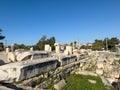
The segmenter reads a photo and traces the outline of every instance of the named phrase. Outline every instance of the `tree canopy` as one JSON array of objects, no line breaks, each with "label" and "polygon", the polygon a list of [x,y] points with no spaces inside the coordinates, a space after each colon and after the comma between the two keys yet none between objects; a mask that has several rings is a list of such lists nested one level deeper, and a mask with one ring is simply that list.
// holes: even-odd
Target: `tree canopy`
[{"label": "tree canopy", "polygon": [[44,46],[45,44],[49,44],[52,48],[53,51],[55,49],[54,45],[55,41],[55,37],[51,37],[47,39],[46,36],[42,36],[35,46],[34,45],[34,49],[40,50],[44,50]]},{"label": "tree canopy", "polygon": [[106,38],[103,40],[98,40],[96,39],[93,44],[92,46],[92,50],[102,50],[103,49],[108,50],[115,51],[116,47],[114,47],[118,44],[119,44],[120,41],[119,40],[117,37],[111,37],[113,38],[108,39],[110,38]]},{"label": "tree canopy", "polygon": [[2,35],[1,34],[3,30],[1,28],[0,31],[0,40],[2,40],[6,37]]},{"label": "tree canopy", "polygon": [[[2,40],[6,37],[2,35],[1,34],[3,30],[1,28],[0,31],[0,40]],[[3,51],[4,49],[4,45],[1,41],[0,43],[0,51]]]},{"label": "tree canopy", "polygon": [[103,41],[102,40],[98,40],[96,39],[92,46],[92,49],[95,50],[102,50],[103,46],[104,48]]},{"label": "tree canopy", "polygon": [[19,44],[15,43],[14,46],[14,50],[19,49],[29,50],[30,48],[31,47],[23,44]]}]

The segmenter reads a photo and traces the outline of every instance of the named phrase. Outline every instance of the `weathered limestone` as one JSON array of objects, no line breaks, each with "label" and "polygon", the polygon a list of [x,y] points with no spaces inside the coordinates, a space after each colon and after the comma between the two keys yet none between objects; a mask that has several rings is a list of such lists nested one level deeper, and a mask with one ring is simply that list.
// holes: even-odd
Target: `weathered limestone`
[{"label": "weathered limestone", "polygon": [[97,83],[96,82],[95,80],[91,80],[89,79],[88,81],[93,84]]},{"label": "weathered limestone", "polygon": [[80,52],[83,53],[87,50],[84,49],[80,49]]},{"label": "weathered limestone", "polygon": [[52,50],[50,45],[49,44],[45,44],[44,50],[48,52],[51,52]]},{"label": "weathered limestone", "polygon": [[80,63],[80,67],[81,69],[84,65],[84,62],[82,63]]},{"label": "weathered limestone", "polygon": [[45,58],[49,56],[47,52],[41,51],[25,51],[27,52],[23,52],[18,54],[17,55],[16,57],[17,61],[21,61],[30,59],[33,60],[41,58]]},{"label": "weathered limestone", "polygon": [[77,57],[74,55],[61,55],[57,56],[58,59],[61,64],[61,66],[63,66],[71,63],[77,61]]},{"label": "weathered limestone", "polygon": [[55,52],[59,54],[61,52],[60,45],[59,43],[55,43],[54,46],[55,44]]},{"label": "weathered limestone", "polygon": [[8,64],[0,66],[0,69],[3,74],[4,74],[3,70],[4,71],[6,72],[5,75],[6,73],[7,79],[5,76],[4,79],[6,82],[8,81],[9,82],[18,81],[22,81],[22,80],[30,78],[34,76],[42,73],[43,72],[47,72],[51,70],[56,68],[58,63],[58,60],[55,58],[46,58],[44,59],[30,60],[18,62]]},{"label": "weathered limestone", "polygon": [[76,55],[80,54],[80,51],[79,53],[77,49],[74,49],[73,52],[74,55]]},{"label": "weathered limestone", "polygon": [[19,61],[21,61],[31,59],[32,60],[40,58],[45,58],[49,56],[50,55],[46,52],[42,51],[27,51],[25,52],[24,50],[24,52],[20,50],[19,51],[13,52],[9,52],[7,55],[8,60],[12,62]]},{"label": "weathered limestone", "polygon": [[76,42],[72,42],[71,45],[74,51],[75,48],[76,50]]},{"label": "weathered limestone", "polygon": [[112,85],[113,81],[114,82],[116,81],[112,78],[106,78],[108,82]]},{"label": "weathered limestone", "polygon": [[66,50],[63,52],[67,55],[69,55],[73,53],[73,51],[72,46],[66,46]]},{"label": "weathered limestone", "polygon": [[113,66],[111,64],[107,63],[108,64],[104,65],[104,71],[107,70],[105,71],[109,71],[108,72],[113,70]]},{"label": "weathered limestone", "polygon": [[[0,90],[17,90],[17,88],[13,89],[10,88],[6,86],[0,86]],[[18,87],[18,89],[19,89],[19,88]]]},{"label": "weathered limestone", "polygon": [[7,54],[8,52],[9,54],[10,50],[7,46],[6,51]]},{"label": "weathered limestone", "polygon": [[113,78],[119,78],[120,76],[119,72],[112,71],[115,73],[111,73],[110,77],[111,76]]},{"label": "weathered limestone", "polygon": [[103,70],[101,69],[97,69],[96,72],[98,75],[103,75]]},{"label": "weathered limestone", "polygon": [[9,52],[8,55],[8,60],[14,62],[16,61],[15,56],[16,55],[12,52]]},{"label": "weathered limestone", "polygon": [[8,73],[6,71],[0,70],[0,81],[8,80],[9,78],[8,77]]},{"label": "weathered limestone", "polygon": [[103,62],[98,62],[97,64],[97,68],[100,69],[104,69],[104,67]]},{"label": "weathered limestone", "polygon": [[63,87],[64,87],[66,83],[64,79],[60,81],[54,85],[54,88],[58,90],[59,90]]},{"label": "weathered limestone", "polygon": [[15,52],[24,52],[26,50],[22,49],[15,49]]},{"label": "weathered limestone", "polygon": [[101,76],[100,77],[104,85],[111,86],[111,84],[105,77]]},{"label": "weathered limestone", "polygon": [[76,74],[89,75],[93,76],[97,76],[97,74],[89,71],[80,71],[76,72]]},{"label": "weathered limestone", "polygon": [[65,50],[64,49],[64,54],[67,55],[69,55],[69,52]]},{"label": "weathered limestone", "polygon": [[116,45],[116,49],[117,55],[120,55],[120,44],[118,45]]},{"label": "weathered limestone", "polygon": [[14,44],[12,44],[11,47],[11,52],[15,51],[14,50]]},{"label": "weathered limestone", "polygon": [[0,65],[2,65],[6,63],[10,63],[12,61],[8,60],[8,53],[4,52],[0,52]]},{"label": "weathered limestone", "polygon": [[33,51],[33,47],[32,48],[31,46],[30,51]]}]

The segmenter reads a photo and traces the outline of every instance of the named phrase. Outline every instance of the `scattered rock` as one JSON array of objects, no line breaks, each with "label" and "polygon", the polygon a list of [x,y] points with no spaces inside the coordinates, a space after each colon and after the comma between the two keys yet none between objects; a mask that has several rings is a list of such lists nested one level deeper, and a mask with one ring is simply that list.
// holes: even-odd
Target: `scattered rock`
[{"label": "scattered rock", "polygon": [[114,78],[119,78],[120,74],[119,76],[119,72],[113,72],[113,74],[112,72],[110,76]]},{"label": "scattered rock", "polygon": [[97,68],[100,69],[104,69],[104,66],[102,62],[98,62],[97,64]]},{"label": "scattered rock", "polygon": [[64,79],[60,81],[54,85],[54,88],[58,90],[59,90],[64,86],[65,86],[66,83]]},{"label": "scattered rock", "polygon": [[111,86],[111,84],[105,77],[101,76],[100,77],[101,79],[104,84],[104,85]]},{"label": "scattered rock", "polygon": [[108,82],[112,85],[112,84],[114,81],[114,79],[110,78],[106,78]]},{"label": "scattered rock", "polygon": [[89,75],[93,76],[97,76],[98,75],[94,73],[89,71],[78,71],[80,72],[76,72],[76,74]]},{"label": "scattered rock", "polygon": [[101,69],[97,69],[96,72],[98,75],[102,75],[103,74],[103,70]]},{"label": "scattered rock", "polygon": [[88,80],[89,82],[95,84],[97,82],[94,80]]}]

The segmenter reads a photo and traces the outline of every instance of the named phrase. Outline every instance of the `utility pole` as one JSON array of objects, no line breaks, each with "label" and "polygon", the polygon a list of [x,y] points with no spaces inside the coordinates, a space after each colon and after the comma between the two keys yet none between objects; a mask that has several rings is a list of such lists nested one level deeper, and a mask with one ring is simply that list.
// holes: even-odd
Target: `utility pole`
[{"label": "utility pole", "polygon": [[106,51],[108,51],[108,46],[107,37],[106,40]]}]

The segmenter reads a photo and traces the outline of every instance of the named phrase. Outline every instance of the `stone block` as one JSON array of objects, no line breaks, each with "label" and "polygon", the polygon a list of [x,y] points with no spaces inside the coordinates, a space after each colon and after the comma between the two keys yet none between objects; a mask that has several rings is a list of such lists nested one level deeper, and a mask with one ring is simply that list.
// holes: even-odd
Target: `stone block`
[{"label": "stone block", "polygon": [[49,44],[45,44],[44,50],[48,52],[51,52],[52,50],[50,45]]},{"label": "stone block", "polygon": [[68,55],[73,54],[73,51],[72,46],[66,46],[66,48],[64,52],[64,54]]},{"label": "stone block", "polygon": [[10,49],[8,48],[6,48],[6,53],[9,53],[10,51]]},{"label": "stone block", "polygon": [[104,66],[102,62],[98,62],[97,64],[97,68],[100,69],[104,69]]},{"label": "stone block", "polygon": [[60,81],[54,85],[54,88],[58,90],[59,90],[63,87],[64,87],[66,83],[64,79]]},{"label": "stone block", "polygon": [[96,72],[98,75],[103,75],[103,70],[101,69],[97,69]]},{"label": "stone block", "polygon": [[[23,61],[19,62],[11,63],[4,65],[0,66],[0,70],[3,71],[5,71],[7,73],[8,77],[4,79],[6,80],[5,81],[11,82],[16,81],[21,81],[25,79],[28,79],[35,76],[39,74],[41,74],[45,72],[47,72],[56,68],[57,66],[58,60],[55,58],[49,58],[51,57],[42,59],[31,60]],[[2,78],[1,75],[0,78]]]}]

